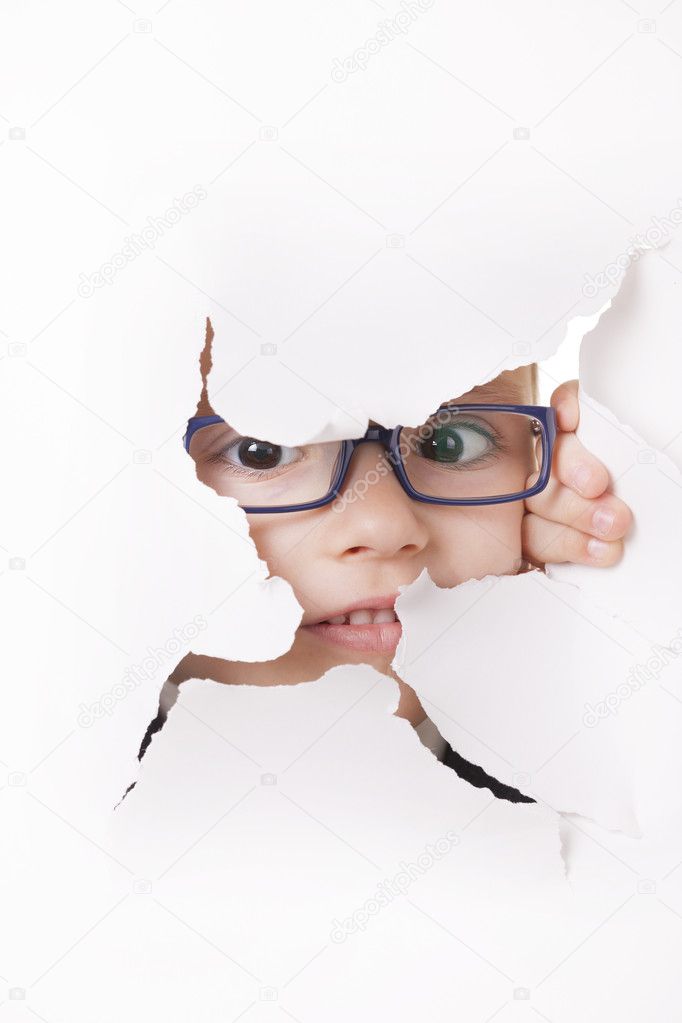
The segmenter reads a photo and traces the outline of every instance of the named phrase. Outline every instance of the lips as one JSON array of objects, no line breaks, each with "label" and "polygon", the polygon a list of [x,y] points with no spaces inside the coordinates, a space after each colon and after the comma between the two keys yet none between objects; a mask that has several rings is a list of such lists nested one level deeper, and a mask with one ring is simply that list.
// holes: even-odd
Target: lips
[{"label": "lips", "polygon": [[314,636],[323,642],[347,649],[361,652],[390,654],[394,653],[401,635],[401,625],[396,616],[394,606],[397,593],[386,597],[367,598],[336,612],[317,622],[302,626],[307,633]]}]

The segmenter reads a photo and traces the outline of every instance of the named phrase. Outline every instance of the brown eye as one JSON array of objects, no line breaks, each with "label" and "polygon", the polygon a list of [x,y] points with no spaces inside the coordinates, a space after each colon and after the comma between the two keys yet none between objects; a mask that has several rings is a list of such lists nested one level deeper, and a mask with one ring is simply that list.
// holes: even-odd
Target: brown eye
[{"label": "brown eye", "polygon": [[279,446],[252,438],[244,438],[238,445],[236,453],[240,463],[245,467],[255,469],[271,469],[280,464],[283,449]]},{"label": "brown eye", "polygon": [[303,456],[301,449],[284,447],[270,442],[251,437],[239,437],[226,446],[215,458],[227,467],[265,473],[290,465],[301,460]]}]

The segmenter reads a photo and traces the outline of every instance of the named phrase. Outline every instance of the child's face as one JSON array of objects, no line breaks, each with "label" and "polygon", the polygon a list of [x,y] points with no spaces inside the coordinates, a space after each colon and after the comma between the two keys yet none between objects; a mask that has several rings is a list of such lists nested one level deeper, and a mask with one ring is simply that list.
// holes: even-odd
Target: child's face
[{"label": "child's face", "polygon": [[[387,674],[400,633],[400,624],[392,621],[391,606],[401,586],[415,580],[425,567],[438,587],[450,587],[476,576],[517,573],[521,559],[521,526],[524,509],[523,500],[491,505],[452,507],[426,504],[409,498],[392,471],[374,475],[375,482],[363,489],[363,497],[345,504],[341,512],[331,506],[288,513],[248,515],[250,530],[260,557],[266,561],[272,574],[288,580],[305,612],[291,650],[276,662],[279,682],[294,682],[317,677],[336,664],[367,663]],[[457,397],[444,396],[443,401],[531,404],[533,399],[529,366],[503,373],[495,381]],[[215,462],[216,432],[210,426],[193,434],[190,450],[200,479],[221,494],[231,495],[231,472]],[[355,450],[344,486],[346,493],[375,466],[385,452],[378,443],[366,443]],[[377,621],[355,614],[349,623],[316,627],[320,623],[351,609],[371,609],[373,619],[379,606],[385,608]],[[197,414],[210,415],[213,410],[204,398]],[[534,463],[523,467],[524,476],[534,471]]]}]

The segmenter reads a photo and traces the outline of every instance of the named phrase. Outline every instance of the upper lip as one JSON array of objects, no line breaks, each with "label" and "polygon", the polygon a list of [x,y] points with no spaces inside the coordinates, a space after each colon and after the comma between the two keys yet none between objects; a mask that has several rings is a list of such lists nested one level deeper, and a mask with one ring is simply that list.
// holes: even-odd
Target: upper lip
[{"label": "upper lip", "polygon": [[389,608],[394,609],[395,602],[399,594],[395,593],[392,595],[364,598],[350,604],[338,610],[333,611],[311,622],[305,623],[309,625],[316,624],[327,621],[331,618],[343,615],[347,615],[356,610],[379,610]]}]

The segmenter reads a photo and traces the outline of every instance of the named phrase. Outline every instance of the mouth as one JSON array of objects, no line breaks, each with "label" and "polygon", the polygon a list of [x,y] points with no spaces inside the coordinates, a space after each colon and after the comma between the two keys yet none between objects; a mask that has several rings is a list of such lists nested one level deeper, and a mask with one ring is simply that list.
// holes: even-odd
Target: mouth
[{"label": "mouth", "polygon": [[356,603],[317,622],[301,626],[305,631],[326,643],[354,651],[373,653],[393,654],[400,638],[402,629],[395,613],[394,606],[397,594],[385,597],[371,598]]}]

